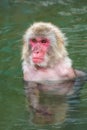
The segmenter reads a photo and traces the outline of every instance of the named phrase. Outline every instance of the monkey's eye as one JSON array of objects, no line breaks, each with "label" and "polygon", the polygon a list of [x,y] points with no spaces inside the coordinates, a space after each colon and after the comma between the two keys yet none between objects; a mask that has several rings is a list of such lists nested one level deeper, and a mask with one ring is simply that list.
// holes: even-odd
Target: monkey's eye
[{"label": "monkey's eye", "polygon": [[47,41],[46,39],[42,39],[41,42],[42,43],[44,44],[48,42]]},{"label": "monkey's eye", "polygon": [[35,43],[38,41],[34,38],[30,40],[34,43]]}]

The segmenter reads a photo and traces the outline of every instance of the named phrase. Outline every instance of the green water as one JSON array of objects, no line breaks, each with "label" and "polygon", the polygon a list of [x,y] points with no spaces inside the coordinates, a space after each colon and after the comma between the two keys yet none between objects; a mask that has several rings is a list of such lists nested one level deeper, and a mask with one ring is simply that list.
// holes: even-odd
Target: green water
[{"label": "green water", "polygon": [[[27,27],[36,21],[42,21],[51,22],[57,25],[61,28],[68,38],[68,50],[70,54],[70,56],[73,60],[73,66],[76,68],[81,69],[87,71],[87,0],[33,0],[1,0],[0,3],[0,130],[86,130],[87,128],[87,84],[84,85],[82,90],[81,91],[79,102],[76,109],[69,112],[68,109],[64,120],[66,121],[60,124],[59,125],[58,120],[53,124],[48,125],[34,124],[32,121],[33,116],[27,112],[26,108],[26,104],[23,85],[22,73],[21,66],[21,62],[20,58],[21,56],[22,36]],[[62,103],[61,108],[61,110],[64,106]],[[76,104],[77,100],[76,101],[74,100]]]}]

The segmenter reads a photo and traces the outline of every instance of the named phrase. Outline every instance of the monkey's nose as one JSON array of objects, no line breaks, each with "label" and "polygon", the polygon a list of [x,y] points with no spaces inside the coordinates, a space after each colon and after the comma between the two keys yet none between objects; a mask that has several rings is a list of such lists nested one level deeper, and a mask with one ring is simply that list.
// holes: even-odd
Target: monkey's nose
[{"label": "monkey's nose", "polygon": [[38,49],[36,52],[37,53],[39,53]]},{"label": "monkey's nose", "polygon": [[37,50],[33,53],[39,54],[41,52]]}]

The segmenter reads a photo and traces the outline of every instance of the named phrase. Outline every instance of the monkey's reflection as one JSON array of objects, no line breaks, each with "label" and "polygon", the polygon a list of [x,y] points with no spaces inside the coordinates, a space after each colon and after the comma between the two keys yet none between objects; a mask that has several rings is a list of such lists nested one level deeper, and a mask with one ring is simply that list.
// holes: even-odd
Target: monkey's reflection
[{"label": "monkey's reflection", "polygon": [[56,96],[50,95],[42,94],[40,98],[40,110],[37,110],[33,111],[33,119],[32,121],[37,124],[39,123],[40,124],[50,124],[58,122],[63,122],[66,116],[66,113],[68,108],[68,104],[66,102],[64,97],[55,95]]},{"label": "monkey's reflection", "polygon": [[[43,91],[44,88],[42,88],[42,90],[38,88],[39,89],[32,92],[36,93],[35,92],[37,93],[35,97],[32,94],[31,97],[27,96],[29,99],[29,103],[31,110],[30,108],[30,112],[32,112],[32,122],[38,124],[45,124],[60,123],[64,122],[66,118],[68,110],[69,110],[69,105],[68,101],[70,98],[79,96],[80,89],[81,89],[85,82],[86,77],[83,76],[83,77],[76,78],[75,80],[71,81],[64,82],[59,84],[60,86],[61,84],[61,90],[59,89],[55,89],[51,91]],[[52,84],[53,87],[53,84],[51,83],[44,83],[45,85],[43,86],[46,86],[46,84],[50,84],[50,88]],[[25,86],[26,91],[28,91],[27,84],[27,82]],[[33,106],[37,106],[36,108]],[[67,92],[67,97],[66,95]],[[56,84],[55,82],[54,84]],[[34,88],[32,89],[34,90]],[[49,88],[49,85],[48,86]],[[68,91],[65,91],[66,90]]]}]

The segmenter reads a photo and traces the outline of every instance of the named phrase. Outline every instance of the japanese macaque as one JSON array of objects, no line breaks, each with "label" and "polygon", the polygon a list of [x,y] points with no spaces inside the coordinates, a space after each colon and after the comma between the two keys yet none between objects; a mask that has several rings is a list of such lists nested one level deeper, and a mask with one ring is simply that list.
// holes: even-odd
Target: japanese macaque
[{"label": "japanese macaque", "polygon": [[29,28],[27,30],[23,38],[24,42],[23,49],[22,53],[23,67],[24,80],[27,81],[34,81],[38,82],[39,81],[43,81],[48,80],[53,81],[57,80],[57,81],[61,80],[72,79],[81,74],[83,74],[83,73],[73,69],[72,66],[72,62],[70,58],[68,57],[68,53],[65,47],[66,43],[66,39],[64,35],[59,28],[55,26],[50,23],[39,22],[34,24]]},{"label": "japanese macaque", "polygon": [[60,95],[64,94],[69,94],[71,89],[73,85],[73,82],[75,78],[81,75],[84,75],[84,73],[76,70],[72,68],[72,62],[70,58],[68,57],[68,53],[65,46],[66,44],[66,38],[59,28],[52,24],[51,23],[37,22],[28,28],[23,37],[23,42],[24,42],[23,46],[22,57],[23,62],[22,64],[24,79],[24,81],[26,81],[25,85],[26,89],[25,89],[27,96],[30,100],[31,104],[32,107],[39,110],[40,107],[39,102],[39,94],[40,90],[46,92],[50,92],[53,94],[55,93]]}]

